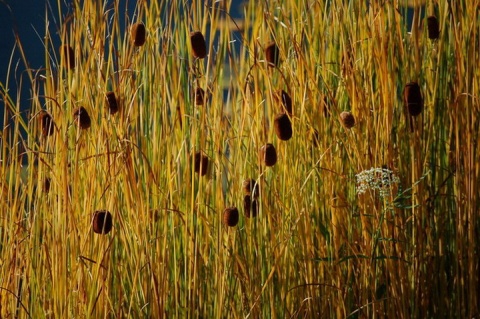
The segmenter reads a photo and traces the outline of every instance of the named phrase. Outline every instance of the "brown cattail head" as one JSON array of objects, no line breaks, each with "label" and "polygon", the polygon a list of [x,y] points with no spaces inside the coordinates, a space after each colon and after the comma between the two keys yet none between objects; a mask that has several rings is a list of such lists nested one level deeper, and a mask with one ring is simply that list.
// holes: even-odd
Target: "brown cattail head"
[{"label": "brown cattail head", "polygon": [[40,115],[40,122],[43,136],[49,136],[53,135],[55,127],[53,119],[51,115],[45,111],[42,111]]},{"label": "brown cattail head", "polygon": [[254,217],[256,217],[258,214],[258,201],[255,199],[252,200],[251,196],[249,195],[245,195],[244,200],[244,213],[247,218]]},{"label": "brown cattail head", "polygon": [[344,127],[348,129],[352,128],[355,124],[355,118],[351,112],[347,112],[345,111],[340,114],[340,118],[342,123]]},{"label": "brown cattail head", "polygon": [[206,42],[202,33],[198,31],[190,33],[190,39],[194,57],[201,59],[205,58],[207,54]]},{"label": "brown cattail head", "polygon": [[276,95],[277,101],[278,99],[281,104],[282,108],[281,112],[285,112],[292,116],[293,111],[292,106],[292,102],[291,98],[288,93],[283,90],[280,91],[278,91]]},{"label": "brown cattail head", "polygon": [[255,198],[258,198],[260,194],[260,189],[259,184],[253,179],[249,178],[245,180],[244,180],[242,184],[243,190],[245,195],[251,195]]},{"label": "brown cattail head", "polygon": [[275,67],[279,65],[280,63],[280,54],[279,49],[276,43],[274,42],[270,42],[267,46],[265,50],[266,61],[267,61],[269,67]]},{"label": "brown cattail head", "polygon": [[272,166],[276,164],[277,160],[277,155],[276,150],[273,144],[268,143],[261,147],[260,152],[260,157],[266,166]]},{"label": "brown cattail head", "polygon": [[280,140],[287,141],[291,138],[293,133],[292,129],[292,125],[290,119],[287,114],[283,113],[281,113],[276,116],[274,120],[275,133]]},{"label": "brown cattail head", "polygon": [[110,114],[112,114],[112,115],[118,112],[119,108],[117,99],[114,92],[112,91],[106,93],[106,99]]},{"label": "brown cattail head", "polygon": [[429,39],[438,39],[439,37],[440,32],[439,29],[439,24],[438,20],[436,16],[428,16],[427,19],[428,35]]},{"label": "brown cattail head", "polygon": [[201,176],[203,176],[207,174],[208,167],[209,161],[208,157],[203,154],[203,153],[199,151],[195,153],[194,158],[194,171],[197,173]]},{"label": "brown cattail head", "polygon": [[74,69],[75,67],[75,57],[73,48],[67,45],[61,45],[60,49],[60,53],[63,59],[64,66],[68,68],[69,69]]},{"label": "brown cattail head", "polygon": [[112,220],[112,216],[110,212],[105,210],[100,210],[102,211],[97,211],[94,213],[92,227],[93,227],[93,231],[98,234],[106,234],[110,232],[112,228],[113,225]]},{"label": "brown cattail head", "polygon": [[239,220],[239,213],[237,208],[235,207],[229,207],[225,209],[223,213],[223,220],[224,224],[230,227],[233,227],[237,225]]},{"label": "brown cattail head", "polygon": [[202,88],[198,87],[197,87],[195,91],[195,104],[198,105],[204,105],[205,99],[205,92]]},{"label": "brown cattail head", "polygon": [[91,120],[89,115],[87,111],[84,107],[78,107],[74,112],[74,118],[78,126],[82,129],[86,129],[90,128],[91,124]]},{"label": "brown cattail head", "polygon": [[46,177],[48,178],[45,178],[43,183],[43,187],[42,187],[44,192],[47,193],[49,192],[51,184],[51,182],[50,178]]},{"label": "brown cattail head", "polygon": [[146,38],[146,29],[144,24],[140,22],[136,22],[138,23],[133,24],[131,28],[131,37],[134,45],[137,46],[143,46],[145,42]]},{"label": "brown cattail head", "polygon": [[404,91],[404,104],[408,111],[411,116],[418,116],[422,112],[423,108],[423,100],[420,88],[417,82],[410,82],[405,86]]}]

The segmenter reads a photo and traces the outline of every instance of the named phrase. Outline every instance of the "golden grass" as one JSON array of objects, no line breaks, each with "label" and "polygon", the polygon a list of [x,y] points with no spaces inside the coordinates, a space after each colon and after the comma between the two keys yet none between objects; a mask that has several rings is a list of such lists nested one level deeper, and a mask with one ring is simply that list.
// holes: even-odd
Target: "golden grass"
[{"label": "golden grass", "polygon": [[[77,1],[71,16],[57,15],[59,35],[45,31],[45,69],[25,73],[33,88],[28,120],[20,116],[20,103],[12,100],[8,83],[0,83],[0,96],[6,111],[0,138],[0,318],[197,318],[401,318],[478,317],[479,247],[480,168],[478,164],[480,1],[447,1],[416,8],[411,31],[406,28],[406,10],[399,1],[353,1],[291,1],[246,1],[241,26],[235,34],[229,12],[232,1],[208,2],[140,1],[128,20],[120,22],[118,3],[107,7],[103,1]],[[415,118],[405,103],[403,89],[411,81],[419,84],[423,108]],[[94,212],[111,212],[113,229],[104,235],[96,222]],[[292,137],[282,142],[283,128],[273,120],[282,110],[292,127]],[[440,31],[438,39],[428,39],[427,16],[437,16]],[[259,197],[246,198],[244,180],[255,179]],[[145,38],[131,39],[133,23],[144,23]],[[272,144],[276,156],[265,165],[262,146]],[[372,177],[365,192],[359,192],[360,173]],[[90,121],[85,128],[75,110],[88,110]],[[74,51],[61,51],[52,44],[55,37]],[[190,40],[193,31],[205,36],[205,54],[201,39]],[[238,218],[225,215],[228,207],[238,207]],[[20,39],[16,47],[24,57],[36,53],[23,52]],[[209,161],[204,176],[203,157]],[[289,108],[283,92],[292,100]],[[53,132],[45,124],[54,123]]]}]

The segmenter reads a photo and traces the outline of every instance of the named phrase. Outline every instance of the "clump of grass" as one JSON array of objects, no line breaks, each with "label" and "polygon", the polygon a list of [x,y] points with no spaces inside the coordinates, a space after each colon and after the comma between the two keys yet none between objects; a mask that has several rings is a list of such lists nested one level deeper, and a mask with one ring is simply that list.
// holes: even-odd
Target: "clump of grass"
[{"label": "clump of grass", "polygon": [[[0,317],[35,318],[54,317],[211,318],[381,317],[398,318],[475,317],[478,313],[478,219],[480,172],[477,158],[479,102],[478,31],[477,5],[472,1],[430,2],[427,7],[408,9],[395,1],[329,1],[245,2],[243,19],[232,18],[229,1],[199,2],[137,1],[135,11],[121,7],[121,1],[79,1],[66,12],[48,13],[44,41],[45,64],[37,71],[25,62],[25,72],[12,61],[10,70],[21,83],[31,83],[31,98],[23,109],[10,82],[0,82],[0,101],[6,110],[0,137]],[[281,113],[295,124],[295,136],[280,144],[275,116]],[[106,228],[84,214],[99,207],[110,208],[112,231],[101,237]],[[91,126],[84,135],[72,123],[72,111],[81,104],[88,112]],[[131,25],[142,20],[149,36],[141,48],[135,46]],[[438,17],[439,37],[431,42],[422,12]],[[345,130],[337,118],[342,110],[351,110],[355,129]],[[47,138],[40,119],[43,110],[54,120],[54,134]],[[403,94],[405,78],[420,83],[421,93]],[[190,39],[191,30],[203,30],[199,48]],[[205,89],[204,107],[197,107],[197,88]],[[58,51],[58,43],[73,45],[72,52]],[[28,54],[19,40],[15,48],[27,60]],[[421,112],[414,118],[408,110],[423,104]],[[275,39],[274,48],[264,52],[269,39]],[[225,217],[227,203],[237,211]],[[414,13],[413,24],[408,23],[407,9]],[[409,120],[415,120],[415,130],[409,131]],[[50,180],[48,194],[43,185]]]}]

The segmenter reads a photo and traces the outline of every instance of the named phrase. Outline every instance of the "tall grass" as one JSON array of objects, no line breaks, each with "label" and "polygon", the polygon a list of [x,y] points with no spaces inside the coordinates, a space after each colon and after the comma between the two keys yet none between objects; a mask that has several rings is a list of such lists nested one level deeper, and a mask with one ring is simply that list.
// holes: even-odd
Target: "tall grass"
[{"label": "tall grass", "polygon": [[[44,42],[45,68],[27,71],[21,78],[32,83],[29,118],[21,117],[19,101],[12,100],[9,83],[1,83],[0,98],[6,109],[1,135],[0,190],[0,317],[5,318],[144,318],[301,318],[430,318],[453,317],[469,318],[478,317],[480,173],[478,162],[480,11],[480,0],[430,2],[414,9],[413,27],[409,28],[403,1],[276,1],[246,1],[243,21],[234,21],[230,15],[233,1],[192,1],[183,3],[174,1],[140,1],[124,22],[119,19],[118,1],[74,1],[70,14],[47,12]],[[293,99],[293,138],[282,142],[275,134],[273,119],[283,109],[277,93],[284,89]],[[249,177],[259,181],[259,215],[253,219],[244,217],[242,182]],[[404,104],[403,88],[411,81],[419,82],[425,104],[420,116],[410,116]],[[113,216],[113,231],[104,235],[92,232],[92,217],[97,210],[109,210]],[[189,37],[191,31],[200,31],[205,35],[208,54],[205,59],[194,59]],[[371,175],[372,183],[362,194],[356,175],[374,168],[389,173],[392,179]],[[279,161],[272,167],[265,167],[258,151],[265,143],[274,143]],[[147,29],[146,44],[135,48],[130,35],[130,26],[141,21]],[[280,62],[276,68],[266,65],[264,48],[273,40],[279,48]],[[242,214],[238,225],[230,228],[222,222],[225,207],[237,206]],[[426,16],[436,15],[440,26],[440,39],[430,40],[427,35]],[[73,116],[76,108],[84,106],[93,122],[89,129],[81,129]],[[43,109],[54,119],[54,135],[44,136],[39,118]],[[209,157],[209,169],[204,177],[194,171],[196,151]],[[53,39],[73,48],[76,67],[68,68],[67,56],[62,56]],[[105,98],[108,91],[116,93],[121,111],[111,115]],[[343,127],[339,115],[349,110],[356,121],[352,128]],[[206,90],[206,105],[195,105],[195,91],[198,86]],[[23,52],[20,38],[16,47],[27,62],[30,52]]]}]

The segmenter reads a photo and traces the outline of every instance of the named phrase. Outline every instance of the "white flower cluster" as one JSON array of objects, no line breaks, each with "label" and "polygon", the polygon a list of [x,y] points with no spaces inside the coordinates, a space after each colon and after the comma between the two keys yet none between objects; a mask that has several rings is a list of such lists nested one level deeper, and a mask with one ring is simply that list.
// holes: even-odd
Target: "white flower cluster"
[{"label": "white flower cluster", "polygon": [[371,168],[371,169],[362,171],[356,175],[357,183],[357,194],[363,194],[368,190],[379,191],[379,195],[383,198],[389,196],[392,185],[400,182],[399,177],[395,175],[392,171],[386,168]]}]

